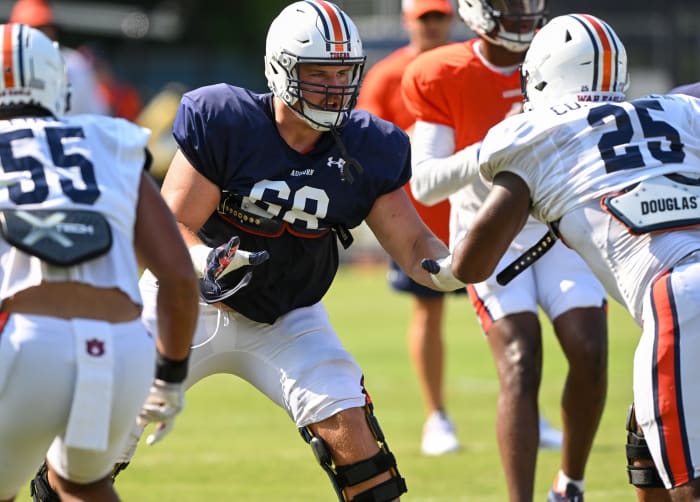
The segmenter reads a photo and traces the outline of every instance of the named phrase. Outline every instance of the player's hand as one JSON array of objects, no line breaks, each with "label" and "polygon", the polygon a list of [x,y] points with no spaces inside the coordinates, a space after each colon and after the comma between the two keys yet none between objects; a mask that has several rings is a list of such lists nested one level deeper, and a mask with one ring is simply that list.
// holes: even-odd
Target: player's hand
[{"label": "player's hand", "polygon": [[249,283],[252,276],[251,268],[260,265],[269,259],[269,253],[265,251],[250,252],[239,249],[240,241],[239,236],[234,236],[225,244],[213,249],[209,252],[203,276],[200,280],[200,291],[202,299],[208,304],[220,302],[231,296]]},{"label": "player's hand", "polygon": [[184,390],[183,383],[170,383],[159,379],[155,379],[151,386],[150,392],[137,419],[139,425],[145,427],[151,423],[155,423],[155,431],[147,437],[147,444],[151,445],[161,440],[173,427],[175,417],[182,409],[184,405]]},{"label": "player's hand", "polygon": [[423,259],[421,263],[422,268],[430,273],[433,282],[441,291],[453,291],[463,288],[467,285],[456,278],[453,274],[451,269],[452,259],[452,254],[438,260],[430,259]]}]

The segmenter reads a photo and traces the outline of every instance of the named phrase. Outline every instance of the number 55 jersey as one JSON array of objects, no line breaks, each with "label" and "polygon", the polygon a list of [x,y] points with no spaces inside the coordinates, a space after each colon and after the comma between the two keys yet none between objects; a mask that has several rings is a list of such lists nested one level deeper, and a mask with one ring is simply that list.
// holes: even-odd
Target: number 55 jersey
[{"label": "number 55 jersey", "polygon": [[[146,147],[149,131],[124,120],[104,116],[80,115],[60,119],[50,117],[18,118],[0,121],[0,208],[4,235],[0,240],[0,298],[7,298],[22,290],[45,281],[73,281],[86,283],[96,287],[122,289],[136,304],[142,304],[138,286],[138,268],[133,249],[134,228],[140,181],[147,160]],[[18,228],[20,233],[14,236],[19,247],[11,245],[8,240]],[[69,267],[55,264],[67,258],[74,257]]]},{"label": "number 55 jersey", "polygon": [[[579,252],[613,297],[628,307],[640,323],[644,292],[653,279],[681,258],[700,247],[700,231],[695,227],[700,221],[700,100],[682,95],[651,96],[623,103],[566,103],[508,118],[491,129],[483,142],[480,153],[481,174],[490,182],[501,170],[514,173],[525,181],[531,194],[531,213],[538,220],[553,225],[566,244]],[[688,227],[695,228],[686,232],[673,232],[669,230]]]}]

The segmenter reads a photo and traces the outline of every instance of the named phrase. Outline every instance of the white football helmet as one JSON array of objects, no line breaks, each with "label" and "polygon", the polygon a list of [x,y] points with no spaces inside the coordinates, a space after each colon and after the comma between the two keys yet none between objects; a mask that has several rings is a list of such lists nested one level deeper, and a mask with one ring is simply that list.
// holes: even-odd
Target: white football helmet
[{"label": "white football helmet", "polygon": [[521,66],[521,82],[525,110],[547,107],[568,100],[586,102],[623,101],[629,83],[626,50],[618,36],[608,24],[593,16],[585,14],[573,14],[555,17],[536,34]]},{"label": "white football helmet", "polygon": [[0,53],[0,63],[2,70],[0,81],[0,107],[32,105],[43,107],[55,116],[61,115],[67,111],[68,103],[68,84],[65,64],[57,43],[51,40],[41,31],[24,24],[9,23],[0,25],[0,39],[2,46]]},{"label": "white football helmet", "polygon": [[458,0],[459,5],[458,12],[462,18],[472,31],[490,42],[503,47],[512,52],[523,52],[527,50],[535,33],[546,21],[546,13],[547,0]]},{"label": "white football helmet", "polygon": [[[324,131],[343,126],[356,102],[366,59],[359,32],[351,19],[335,4],[321,0],[306,0],[293,3],[282,10],[272,23],[267,34],[265,62],[265,73],[269,87],[273,94],[281,99],[313,129]],[[326,96],[342,96],[342,106],[338,109],[330,110],[311,105],[303,96],[307,83],[299,79],[298,65],[306,63],[328,65],[351,65],[352,69],[348,85],[325,87]],[[319,93],[317,84],[314,93]],[[300,106],[294,107],[298,101]]]}]

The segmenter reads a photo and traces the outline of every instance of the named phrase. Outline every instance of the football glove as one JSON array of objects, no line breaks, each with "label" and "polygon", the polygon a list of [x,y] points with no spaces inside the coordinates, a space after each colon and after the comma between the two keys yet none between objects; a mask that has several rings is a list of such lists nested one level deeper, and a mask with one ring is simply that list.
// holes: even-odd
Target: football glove
[{"label": "football glove", "polygon": [[466,287],[466,284],[456,278],[453,274],[451,269],[452,261],[452,254],[438,260],[430,259],[422,259],[421,264],[422,268],[430,273],[432,281],[437,287],[443,291],[454,291]]},{"label": "football glove", "polygon": [[251,268],[259,265],[268,260],[270,254],[266,251],[249,252],[239,249],[240,241],[239,236],[233,236],[227,243],[210,250],[207,256],[205,265],[199,282],[200,290],[200,295],[204,302],[210,304],[220,302],[230,297],[248,284],[252,276]]},{"label": "football glove", "polygon": [[145,427],[153,422],[156,426],[155,431],[147,437],[147,444],[152,445],[161,440],[173,427],[175,417],[182,409],[184,405],[184,387],[182,382],[178,383],[170,383],[159,379],[155,379],[151,386],[149,395],[146,400],[138,417],[137,421],[140,426]]}]

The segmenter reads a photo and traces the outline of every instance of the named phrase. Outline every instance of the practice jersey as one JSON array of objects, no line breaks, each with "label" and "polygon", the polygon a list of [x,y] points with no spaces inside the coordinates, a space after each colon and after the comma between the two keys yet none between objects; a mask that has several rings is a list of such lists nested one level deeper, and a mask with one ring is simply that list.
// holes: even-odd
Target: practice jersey
[{"label": "practice jersey", "polygon": [[[447,126],[454,130],[456,152],[483,139],[490,127],[501,121],[522,99],[518,69],[507,75],[487,66],[475,51],[475,46],[481,40],[473,39],[468,41],[449,44],[421,54],[407,68],[402,81],[402,91],[406,105],[417,120]],[[452,218],[450,231],[452,244],[457,241],[469,225],[488,193],[488,188],[482,180],[478,179],[471,184],[461,189],[449,197],[452,208]],[[539,223],[529,219],[528,228],[532,228],[536,239],[546,231]]]},{"label": "practice jersey", "polygon": [[[416,56],[415,50],[406,45],[398,49],[385,58],[374,64],[364,77],[361,90],[358,98],[357,109],[365,110],[385,120],[392,122],[405,130],[414,125],[415,119],[404,102],[402,93],[397,91],[400,87],[403,74],[407,66]],[[450,206],[447,200],[428,207],[414,199],[409,183],[404,188],[421,218],[433,232],[438,237],[447,245],[449,241],[449,220]]]},{"label": "practice jersey", "polygon": [[600,202],[601,197],[619,192],[643,180],[675,172],[693,179],[700,179],[700,100],[683,95],[652,95],[628,102],[588,105],[572,102],[512,117],[493,127],[482,144],[480,152],[481,173],[489,181],[500,171],[509,171],[521,177],[528,186],[531,196],[531,214],[544,223],[556,223],[565,242],[580,253],[613,297],[627,305],[637,320],[641,322],[641,304],[644,292],[653,279],[683,256],[700,247],[700,230],[649,233],[633,237],[623,225],[602,209]]},{"label": "practice jersey", "polygon": [[403,74],[407,66],[416,56],[415,51],[411,48],[407,46],[398,49],[374,64],[366,74],[363,80],[357,104],[357,109],[365,110],[393,123],[406,130],[414,124],[415,120],[409,109],[404,103],[402,95],[399,91]]},{"label": "practice jersey", "polygon": [[[300,153],[289,147],[279,135],[274,118],[271,93],[259,94],[227,84],[219,84],[201,88],[184,95],[174,123],[174,136],[180,148],[196,170],[222,190],[222,204],[199,231],[199,236],[208,246],[217,246],[228,241],[234,235],[240,235],[242,249],[253,251],[268,250],[270,259],[256,268],[245,291],[226,300],[226,304],[252,320],[269,323],[293,309],[314,304],[324,296],[335,275],[339,261],[335,229],[356,227],[366,218],[378,198],[403,186],[410,177],[410,150],[407,135],[395,125],[363,111],[353,111],[347,123],[337,132],[349,155],[363,167],[361,173],[351,167],[331,133],[325,133],[311,151]],[[355,182],[347,183],[340,175],[345,172],[350,172]]]},{"label": "practice jersey", "polygon": [[57,119],[50,117],[0,120],[0,210],[87,210],[101,213],[109,222],[113,243],[106,254],[69,267],[51,265],[10,245],[5,239],[0,238],[0,298],[4,299],[44,281],[71,281],[84,283],[101,288],[117,288],[123,291],[136,303],[142,303],[138,285],[138,268],[134,251],[134,230],[140,182],[146,160],[146,145],[150,132],[125,120],[95,115],[79,115]]}]

